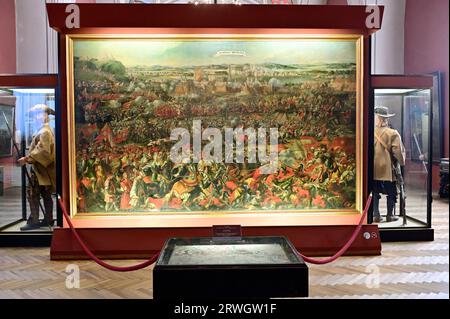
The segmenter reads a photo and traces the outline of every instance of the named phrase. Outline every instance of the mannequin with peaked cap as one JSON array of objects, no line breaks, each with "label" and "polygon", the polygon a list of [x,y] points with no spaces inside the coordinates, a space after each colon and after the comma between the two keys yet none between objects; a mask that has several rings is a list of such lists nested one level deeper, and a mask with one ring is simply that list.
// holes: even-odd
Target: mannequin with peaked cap
[{"label": "mannequin with peaked cap", "polygon": [[[56,187],[55,156],[55,139],[54,134],[49,124],[49,115],[55,115],[55,113],[49,106],[42,104],[38,104],[31,108],[28,115],[38,124],[40,128],[33,136],[28,155],[19,159],[18,161],[20,165],[32,164],[31,175],[32,183],[27,186],[27,196],[30,207],[30,215],[25,226],[20,229],[23,231],[30,230],[42,227],[47,227],[53,225],[53,205],[52,192],[54,192]],[[45,212],[44,221],[39,222],[39,202],[42,196]]]},{"label": "mannequin with peaked cap", "polygon": [[387,195],[387,214],[386,221],[391,222],[399,219],[394,215],[394,211],[397,200],[397,188],[395,175],[393,172],[393,161],[397,161],[401,166],[405,166],[405,149],[398,131],[389,127],[389,118],[395,116],[395,114],[390,113],[388,108],[383,106],[377,106],[375,110],[374,166],[373,213],[373,220],[376,224],[383,221],[379,210],[379,200],[382,194]]}]

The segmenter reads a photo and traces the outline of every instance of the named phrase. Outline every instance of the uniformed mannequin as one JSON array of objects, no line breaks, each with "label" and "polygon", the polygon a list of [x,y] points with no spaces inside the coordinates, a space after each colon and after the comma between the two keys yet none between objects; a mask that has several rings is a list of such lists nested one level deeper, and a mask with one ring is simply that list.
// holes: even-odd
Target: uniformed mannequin
[{"label": "uniformed mannequin", "polygon": [[[23,231],[30,230],[42,227],[47,227],[53,224],[53,205],[52,194],[55,190],[56,185],[55,170],[55,139],[54,134],[49,124],[49,115],[55,115],[54,111],[46,105],[37,104],[28,112],[40,129],[34,135],[29,150],[28,156],[23,157],[18,160],[19,164],[23,166],[27,164],[32,164],[31,177],[32,183],[28,183],[27,192],[27,196],[30,207],[30,215],[25,226],[20,229]],[[41,196],[44,203],[45,216],[42,222],[39,221],[39,203]]]},{"label": "uniformed mannequin", "polygon": [[401,166],[405,166],[405,149],[401,140],[401,136],[396,130],[389,127],[389,118],[396,115],[389,113],[388,107],[380,106],[375,108],[374,166],[373,215],[373,222],[378,223],[383,221],[379,211],[379,200],[382,194],[387,195],[387,213],[386,222],[396,221],[398,217],[394,216],[394,210],[397,199],[396,179],[393,170],[393,161],[397,161]]}]

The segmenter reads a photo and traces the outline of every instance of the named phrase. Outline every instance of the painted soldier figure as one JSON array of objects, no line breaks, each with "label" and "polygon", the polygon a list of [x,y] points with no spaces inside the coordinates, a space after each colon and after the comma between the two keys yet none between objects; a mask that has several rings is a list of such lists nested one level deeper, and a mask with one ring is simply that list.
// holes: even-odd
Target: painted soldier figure
[{"label": "painted soldier figure", "polygon": [[405,166],[405,149],[398,131],[389,127],[389,118],[396,115],[390,113],[387,107],[380,106],[375,108],[374,157],[374,173],[373,220],[376,224],[383,221],[379,211],[379,204],[380,194],[387,194],[387,214],[386,221],[389,222],[399,219],[394,215],[394,211],[397,200],[397,191],[396,178],[393,169],[394,161],[397,161],[400,166]]},{"label": "painted soldier figure", "polygon": [[111,172],[107,177],[104,184],[104,191],[105,211],[108,212],[113,210],[117,211],[119,210],[116,201],[116,186],[114,182],[114,176]]},{"label": "painted soldier figure", "polygon": [[[52,193],[56,190],[55,153],[55,139],[54,134],[49,124],[49,115],[55,115],[54,111],[46,105],[38,104],[33,107],[29,112],[30,116],[33,116],[33,120],[41,127],[34,135],[29,150],[28,156],[23,157],[18,160],[19,164],[23,166],[27,164],[32,164],[31,175],[31,182],[27,187],[27,196],[30,207],[30,215],[25,226],[20,229],[23,231],[30,230],[42,227],[47,227],[53,225],[53,204]],[[39,210],[41,196],[44,204],[44,219],[41,223],[39,220]]]},{"label": "painted soldier figure", "polygon": [[130,204],[131,199],[130,194],[132,187],[133,184],[131,179],[129,178],[128,177],[128,173],[124,172],[122,176],[122,179],[120,183],[120,186],[122,193],[120,201],[120,210],[122,211],[126,211],[132,208]]}]

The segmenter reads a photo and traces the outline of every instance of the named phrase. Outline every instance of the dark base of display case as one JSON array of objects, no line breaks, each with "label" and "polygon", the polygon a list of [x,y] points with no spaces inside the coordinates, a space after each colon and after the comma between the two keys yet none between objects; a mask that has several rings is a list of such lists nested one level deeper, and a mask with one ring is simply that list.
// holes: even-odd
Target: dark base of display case
[{"label": "dark base of display case", "polygon": [[381,227],[380,232],[381,242],[407,242],[412,241],[410,242],[425,241],[434,241],[434,229],[430,228],[404,229],[400,228],[394,229],[382,229]]},{"label": "dark base of display case", "polygon": [[0,247],[50,247],[52,240],[52,232],[41,233],[11,232],[8,233],[0,233]]},{"label": "dark base of display case", "polygon": [[[93,252],[100,258],[117,259],[139,259],[149,258],[160,251],[168,238],[175,237],[210,237],[212,233],[212,228],[89,228],[77,229],[79,234]],[[345,225],[343,226],[318,226],[260,227],[242,227],[242,236],[283,236],[288,238],[297,250],[308,256],[332,256],[346,244],[355,229],[356,225]],[[88,258],[74,237],[70,229],[66,228],[55,228],[51,248],[51,260],[72,260]],[[381,244],[378,227],[374,224],[364,226],[354,242],[347,251],[346,255],[381,255]]]},{"label": "dark base of display case", "polygon": [[153,273],[153,298],[156,300],[168,300],[181,299],[185,300],[194,299],[250,299],[248,298],[259,299],[289,297],[308,297],[308,269],[306,264],[287,267],[268,266],[264,267],[259,265],[242,267],[237,266],[233,268],[216,266],[212,267],[204,266],[197,269],[188,268],[184,269],[180,267],[177,269],[166,270],[155,266]]}]

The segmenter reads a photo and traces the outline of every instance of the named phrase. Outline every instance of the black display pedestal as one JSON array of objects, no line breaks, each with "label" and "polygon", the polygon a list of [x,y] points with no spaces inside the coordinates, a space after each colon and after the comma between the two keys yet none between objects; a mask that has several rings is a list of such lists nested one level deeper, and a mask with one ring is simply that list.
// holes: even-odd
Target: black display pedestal
[{"label": "black display pedestal", "polygon": [[291,243],[284,237],[244,237],[240,239],[214,240],[210,238],[170,239],[166,242],[153,272],[153,292],[155,300],[220,299],[264,299],[278,297],[308,297],[308,268]]}]

